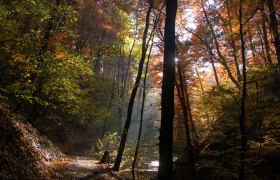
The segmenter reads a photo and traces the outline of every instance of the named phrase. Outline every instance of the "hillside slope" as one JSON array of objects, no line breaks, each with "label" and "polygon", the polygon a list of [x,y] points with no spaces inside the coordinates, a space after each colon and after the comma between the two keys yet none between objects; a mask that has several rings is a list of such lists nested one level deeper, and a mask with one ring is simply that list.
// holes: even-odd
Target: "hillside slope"
[{"label": "hillside slope", "polygon": [[110,172],[109,168],[104,165],[104,166],[97,164],[97,161],[91,158],[77,157],[68,156],[64,154],[52,143],[44,136],[42,135],[25,120],[23,116],[11,111],[8,105],[0,103],[0,179],[78,179],[117,179],[116,175]]}]

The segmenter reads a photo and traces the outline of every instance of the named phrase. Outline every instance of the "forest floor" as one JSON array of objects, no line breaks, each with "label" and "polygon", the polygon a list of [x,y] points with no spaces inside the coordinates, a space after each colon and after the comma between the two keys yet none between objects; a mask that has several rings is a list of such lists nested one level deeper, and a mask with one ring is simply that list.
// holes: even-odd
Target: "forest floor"
[{"label": "forest floor", "polygon": [[61,159],[57,159],[49,163],[50,169],[53,169],[54,175],[53,173],[53,178],[58,179],[118,179],[116,174],[110,171],[110,170],[107,165],[100,164],[95,160],[91,158],[82,157],[74,156],[69,156]]},{"label": "forest floor", "polygon": [[50,162],[50,167],[55,170],[55,171],[57,174],[57,176],[75,178],[83,178],[91,174],[92,172],[98,170],[96,169],[100,169],[100,167],[97,163],[97,161],[89,158],[77,157],[68,157],[66,158],[58,159]]}]

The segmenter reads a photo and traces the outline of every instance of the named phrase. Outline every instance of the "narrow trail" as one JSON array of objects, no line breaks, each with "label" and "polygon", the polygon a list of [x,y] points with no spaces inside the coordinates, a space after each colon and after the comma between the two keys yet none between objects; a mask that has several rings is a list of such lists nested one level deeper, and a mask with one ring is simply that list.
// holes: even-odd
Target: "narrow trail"
[{"label": "narrow trail", "polygon": [[84,178],[90,175],[95,171],[102,169],[100,165],[97,164],[98,161],[92,159],[80,157],[65,157],[67,158],[58,159],[50,162],[50,167],[53,168],[56,173],[57,176],[60,177],[59,176],[63,178],[70,178],[77,179]]},{"label": "narrow trail", "polygon": [[98,161],[90,158],[73,156],[63,158],[54,160],[49,163],[50,168],[54,169],[55,174],[54,175],[56,179],[107,179],[111,180],[119,179],[109,170],[108,165],[102,164],[98,164]]}]

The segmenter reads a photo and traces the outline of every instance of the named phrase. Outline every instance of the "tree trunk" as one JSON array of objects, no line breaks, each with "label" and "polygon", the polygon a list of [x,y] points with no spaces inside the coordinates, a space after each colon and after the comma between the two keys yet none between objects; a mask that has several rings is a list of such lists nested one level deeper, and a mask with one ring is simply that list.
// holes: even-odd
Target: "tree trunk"
[{"label": "tree trunk", "polygon": [[152,40],[150,50],[149,49],[148,59],[146,63],[145,76],[144,75],[143,89],[142,102],[140,116],[140,125],[138,135],[136,146],[136,148],[132,165],[132,172],[133,180],[135,179],[135,171],[134,171],[137,160],[137,159],[140,143],[142,131],[143,121],[144,109],[145,105],[146,91],[146,81],[148,72],[148,68],[150,59],[151,53],[153,46],[153,38]]},{"label": "tree trunk", "polygon": [[217,73],[214,62],[211,56],[211,60],[210,60],[214,74],[215,79],[217,87],[218,85],[219,87],[219,81]]},{"label": "tree trunk", "polygon": [[272,65],[272,60],[270,55],[268,38],[267,35],[266,20],[265,21],[266,16],[264,12],[264,3],[263,1],[265,0],[261,0],[261,8],[262,20],[261,18],[262,24],[263,37],[265,48],[266,55],[266,59],[270,65],[271,63]]},{"label": "tree trunk", "polygon": [[276,50],[277,59],[278,67],[280,66],[280,42],[278,28],[278,22],[276,16],[276,12],[273,2],[273,0],[267,0],[267,4],[269,9],[270,17],[270,26],[273,34],[274,40],[274,42]]},{"label": "tree trunk", "polygon": [[238,59],[236,53],[236,45],[234,39],[234,34],[232,24],[232,20],[230,12],[230,8],[229,1],[227,1],[227,11],[229,20],[230,36],[230,44],[232,48],[232,54],[234,59],[236,71],[237,73],[237,78],[239,83],[242,80],[240,71],[239,66]]},{"label": "tree trunk", "polygon": [[[115,85],[116,87],[115,79],[112,86],[112,91],[110,100],[109,105],[107,109],[108,112],[110,112],[112,105],[113,100],[115,95]],[[107,130],[107,126],[108,116],[106,116],[105,120],[104,120],[102,132],[101,137],[101,139],[103,139],[105,134]]]},{"label": "tree trunk", "polygon": [[159,148],[159,160],[158,179],[163,180],[167,178],[172,179],[173,175],[173,160],[172,155],[173,151],[172,147],[173,143],[172,144],[173,138],[173,129],[174,107],[174,93],[175,71],[175,26],[177,7],[177,0],[166,0],[166,17],[165,21],[164,42],[164,54],[163,71],[162,90],[162,94],[161,96],[162,100],[161,104],[162,108],[161,113],[161,125],[160,134],[159,141],[160,139]]},{"label": "tree trunk", "polygon": [[120,145],[119,147],[117,156],[113,167],[114,171],[119,171],[120,165],[125,147],[127,136],[131,121],[133,108],[134,102],[137,92],[141,78],[145,58],[147,49],[147,46],[146,41],[149,27],[149,23],[151,11],[153,7],[153,0],[150,0],[150,4],[146,15],[146,22],[143,36],[142,45],[142,52],[140,61],[139,66],[138,72],[134,86],[132,92],[128,107],[127,116],[127,117],[123,130]]},{"label": "tree trunk", "polygon": [[121,135],[122,125],[123,108],[124,96],[123,97],[124,91],[123,83],[124,77],[124,64],[123,66],[124,57],[123,59],[124,53],[124,43],[121,43],[120,48],[120,58],[118,62],[118,74],[117,78],[118,86],[118,96],[120,100],[118,107],[118,130],[117,132],[119,136]]},{"label": "tree trunk", "polygon": [[248,35],[250,43],[250,48],[252,52],[252,55],[253,59],[254,59],[256,55],[255,54],[255,48],[252,35],[251,30],[250,24],[248,21],[247,27]]},{"label": "tree trunk", "polygon": [[[202,94],[204,94],[204,90],[200,76],[198,71],[197,68],[195,70],[198,78],[199,80],[199,82]],[[211,123],[210,118],[208,112],[205,112],[205,116],[206,114],[208,128],[211,129],[212,125],[212,121]]]},{"label": "tree trunk", "polygon": [[198,137],[197,133],[196,128],[193,121],[191,109],[189,97],[187,86],[186,79],[185,75],[182,70],[181,67],[180,63],[177,64],[180,66],[180,70],[182,75],[183,81],[183,91],[181,91],[185,93],[185,96],[186,102],[188,113],[189,121],[191,126],[191,130],[193,135],[196,140],[198,139]]},{"label": "tree trunk", "polygon": [[[192,124],[190,117],[190,110],[187,103],[185,96],[184,80],[183,77],[180,62],[178,62],[177,65],[178,73],[180,84],[180,89],[179,86],[176,81],[175,83],[178,93],[180,101],[184,116],[185,127],[187,142],[187,157],[189,161],[189,162],[188,166],[190,167],[190,171],[188,172],[192,173],[190,175],[191,179],[196,179],[196,173],[194,165],[193,150],[191,139],[191,136],[189,124]],[[187,94],[186,95],[187,97]]]},{"label": "tree trunk", "polygon": [[265,39],[263,37],[263,33],[260,26],[258,25],[257,25],[259,37],[258,37],[261,48],[261,52],[257,53],[263,58],[265,66],[267,65],[267,58],[266,57],[263,39]]},{"label": "tree trunk", "polygon": [[241,45],[242,59],[243,66],[242,73],[243,78],[242,91],[241,103],[240,110],[240,115],[239,122],[241,137],[241,145],[240,154],[241,152],[240,158],[239,175],[239,179],[242,180],[244,179],[244,173],[246,153],[247,138],[245,122],[246,120],[246,111],[245,113],[246,107],[246,103],[247,89],[246,84],[247,86],[246,67],[245,47],[244,35],[243,31],[242,12],[242,6],[243,0],[240,0],[239,13],[239,29]]},{"label": "tree trunk", "polygon": [[196,74],[199,80],[200,87],[203,94],[204,94],[204,90],[200,76],[198,71],[197,68],[195,68]]}]

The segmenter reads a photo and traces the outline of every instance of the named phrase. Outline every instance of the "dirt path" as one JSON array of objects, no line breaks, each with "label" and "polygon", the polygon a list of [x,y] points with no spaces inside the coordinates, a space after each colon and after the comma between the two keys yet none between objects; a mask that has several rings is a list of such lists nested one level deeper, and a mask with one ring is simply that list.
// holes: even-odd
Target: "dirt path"
[{"label": "dirt path", "polygon": [[111,172],[110,172],[107,166],[98,164],[97,165],[98,161],[89,158],[79,157],[66,157],[68,158],[64,158],[53,161],[50,162],[50,167],[54,169],[55,175],[54,173],[54,178],[59,179],[119,179]]}]

